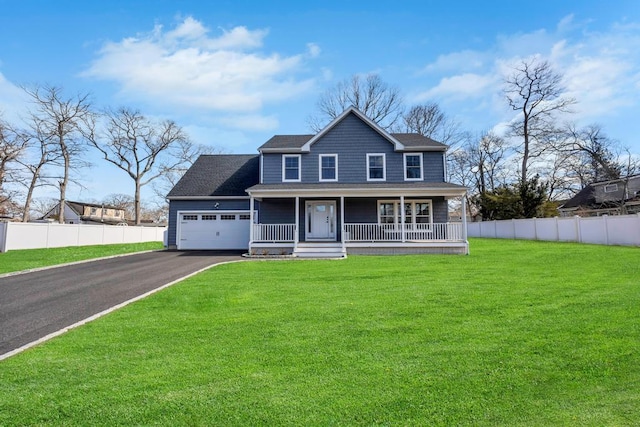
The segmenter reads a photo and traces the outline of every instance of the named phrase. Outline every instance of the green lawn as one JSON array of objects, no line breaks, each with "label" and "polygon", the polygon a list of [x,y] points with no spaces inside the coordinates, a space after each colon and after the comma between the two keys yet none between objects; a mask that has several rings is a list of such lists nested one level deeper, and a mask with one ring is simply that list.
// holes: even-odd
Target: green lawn
[{"label": "green lawn", "polygon": [[509,426],[604,425],[638,425],[640,410],[640,249],[589,245],[473,239],[470,256],[441,256],[351,257],[343,261],[260,261],[221,265],[26,352],[0,363],[0,425],[268,425],[505,425]]},{"label": "green lawn", "polygon": [[149,250],[159,250],[163,248],[162,242],[146,242],[140,243],[108,245],[86,246],[41,249],[17,250],[0,253],[0,274],[49,266],[90,259]]}]

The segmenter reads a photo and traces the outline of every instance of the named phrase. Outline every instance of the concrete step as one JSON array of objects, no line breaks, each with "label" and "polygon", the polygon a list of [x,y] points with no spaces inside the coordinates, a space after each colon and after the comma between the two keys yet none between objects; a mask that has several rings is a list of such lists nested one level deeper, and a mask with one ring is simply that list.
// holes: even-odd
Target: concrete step
[{"label": "concrete step", "polygon": [[317,243],[305,242],[303,243],[299,243],[293,254],[294,256],[308,258],[342,258],[346,257],[346,252],[343,248],[341,243],[332,242],[328,243],[320,242]]}]

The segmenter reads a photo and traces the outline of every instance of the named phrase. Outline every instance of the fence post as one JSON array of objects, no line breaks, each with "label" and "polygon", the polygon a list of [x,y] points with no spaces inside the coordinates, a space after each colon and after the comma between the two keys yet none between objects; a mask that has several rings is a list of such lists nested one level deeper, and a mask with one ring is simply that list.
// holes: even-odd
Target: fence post
[{"label": "fence post", "polygon": [[609,244],[609,240],[608,221],[608,214],[607,216],[606,214],[602,216],[603,220],[604,229],[605,239],[605,245],[607,245]]},{"label": "fence post", "polygon": [[577,215],[575,217],[574,215],[574,220],[576,227],[576,235],[578,243],[582,243],[581,228],[580,219],[581,217]]},{"label": "fence post", "polygon": [[6,244],[7,234],[9,223],[10,222],[0,222],[0,253],[5,252],[6,250]]}]

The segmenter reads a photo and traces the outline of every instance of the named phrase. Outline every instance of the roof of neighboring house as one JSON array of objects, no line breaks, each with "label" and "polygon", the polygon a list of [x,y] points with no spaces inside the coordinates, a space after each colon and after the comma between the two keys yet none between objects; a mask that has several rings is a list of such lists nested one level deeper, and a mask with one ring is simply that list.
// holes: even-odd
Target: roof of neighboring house
[{"label": "roof of neighboring house", "polygon": [[573,197],[561,205],[558,209],[572,209],[577,208],[581,206],[587,206],[591,205],[595,203],[594,189],[592,185],[588,185],[584,188]]},{"label": "roof of neighboring house", "polygon": [[168,194],[166,198],[221,196],[247,196],[245,190],[259,182],[259,155],[201,155],[188,170]]},{"label": "roof of neighboring house", "polygon": [[[267,149],[272,150],[282,149],[285,150],[299,150],[311,139],[316,135],[276,135],[269,139],[266,143],[259,147],[259,150]],[[399,141],[407,148],[417,149],[418,148],[431,148],[435,149],[439,148],[446,149],[446,145],[419,134],[405,133],[391,133],[391,135]]]}]

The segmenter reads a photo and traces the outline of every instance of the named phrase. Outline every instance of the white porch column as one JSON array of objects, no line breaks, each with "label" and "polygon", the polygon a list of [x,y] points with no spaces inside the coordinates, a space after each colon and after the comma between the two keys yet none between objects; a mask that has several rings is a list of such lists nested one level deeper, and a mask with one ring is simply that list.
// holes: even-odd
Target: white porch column
[{"label": "white porch column", "polygon": [[462,226],[463,228],[462,232],[462,236],[464,241],[467,241],[467,216],[466,207],[467,201],[467,197],[466,195],[462,197],[462,207],[461,211],[462,215]]},{"label": "white porch column", "polygon": [[401,239],[404,244],[405,240],[405,209],[404,196],[400,195],[400,203],[401,223]]},{"label": "white porch column", "polygon": [[294,249],[296,248],[299,241],[299,198],[297,195],[295,198],[295,220],[294,241]]},{"label": "white porch column", "polygon": [[251,252],[251,247],[253,243],[254,237],[254,197],[250,195],[250,223],[249,244],[249,252]]},{"label": "white porch column", "polygon": [[340,207],[341,213],[340,217],[341,241],[344,246],[345,240],[345,235],[344,237],[345,229],[345,223],[344,221],[345,217],[345,213],[344,196],[340,196]]}]

